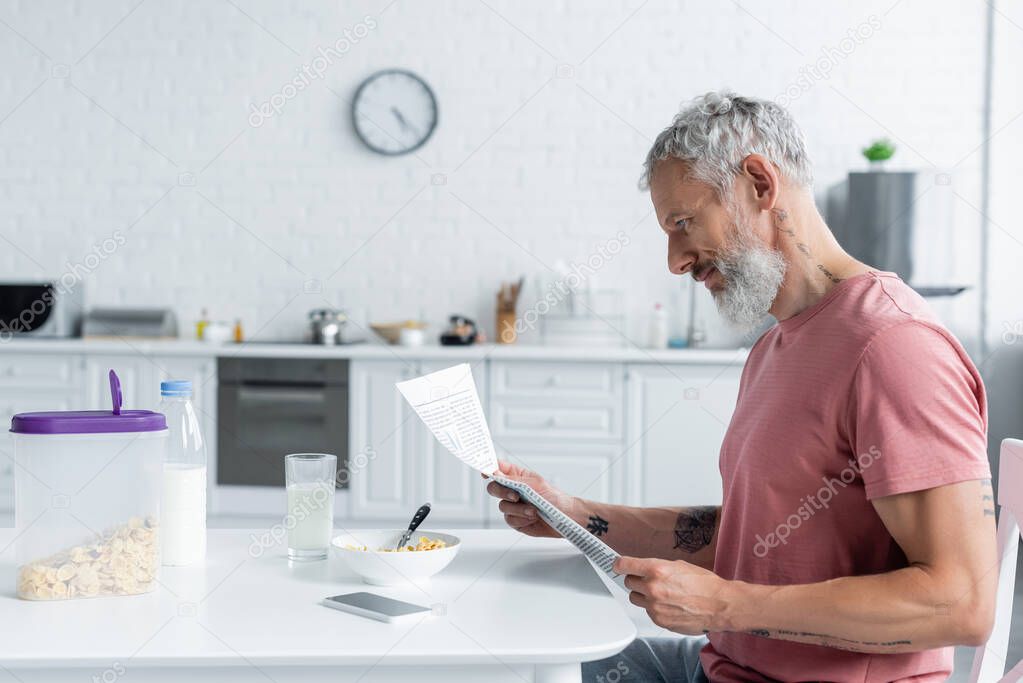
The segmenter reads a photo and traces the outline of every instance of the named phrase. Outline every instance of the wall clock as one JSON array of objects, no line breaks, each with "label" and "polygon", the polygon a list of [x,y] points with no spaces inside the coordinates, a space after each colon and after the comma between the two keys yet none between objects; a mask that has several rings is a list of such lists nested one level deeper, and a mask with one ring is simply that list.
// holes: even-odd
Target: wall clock
[{"label": "wall clock", "polygon": [[409,153],[421,147],[429,139],[437,125],[438,115],[436,99],[430,87],[417,75],[405,70],[392,69],[378,72],[368,77],[358,88],[353,99],[352,114],[356,135],[372,150],[383,155],[399,155]]}]

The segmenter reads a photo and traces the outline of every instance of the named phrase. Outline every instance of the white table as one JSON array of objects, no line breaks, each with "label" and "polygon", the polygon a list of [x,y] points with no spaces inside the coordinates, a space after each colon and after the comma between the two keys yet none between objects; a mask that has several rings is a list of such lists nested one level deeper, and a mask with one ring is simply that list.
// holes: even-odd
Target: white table
[{"label": "white table", "polygon": [[[339,559],[289,566],[279,545],[254,558],[251,536],[265,531],[211,530],[205,567],[163,568],[162,588],[148,595],[51,602],[28,602],[14,597],[14,552],[9,546],[0,556],[0,665],[25,683],[40,681],[152,681],[272,681],[278,683],[358,680],[367,683],[391,681],[537,681],[563,683],[580,681],[579,662],[609,657],[627,647],[637,632],[588,562],[564,540],[528,539],[509,530],[462,530],[463,548],[450,566],[424,586],[366,587]],[[322,597],[365,589],[423,605],[443,605],[436,614],[405,624],[385,624],[319,606]],[[1,530],[0,549],[15,537],[11,530]]]}]

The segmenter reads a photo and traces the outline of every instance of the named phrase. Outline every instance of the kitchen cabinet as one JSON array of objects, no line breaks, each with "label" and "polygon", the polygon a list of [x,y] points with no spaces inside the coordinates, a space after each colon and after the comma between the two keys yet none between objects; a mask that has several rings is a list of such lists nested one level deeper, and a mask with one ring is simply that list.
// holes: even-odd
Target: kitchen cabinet
[{"label": "kitchen cabinet", "polygon": [[[125,409],[142,409],[153,407],[153,385],[151,379],[152,371],[151,362],[145,357],[133,355],[124,355],[108,356],[88,356],[84,361],[84,378],[85,400],[83,409],[94,410],[111,410],[111,398],[108,373],[111,369],[116,372],[122,387],[123,405]],[[158,404],[159,398],[158,384],[155,397]]]},{"label": "kitchen cabinet", "polygon": [[494,395],[504,398],[555,398],[574,399],[598,397],[613,398],[620,395],[622,379],[622,364],[592,362],[568,364],[562,362],[540,361],[491,361],[491,376]]},{"label": "kitchen cabinet", "polygon": [[542,445],[534,442],[503,441],[495,444],[499,458],[527,468],[540,474],[554,486],[570,494],[587,499],[613,503],[624,503],[623,450],[619,444],[603,444],[588,446],[553,444]]},{"label": "kitchen cabinet", "polygon": [[[446,349],[402,350],[403,360],[386,348],[322,349],[322,353],[350,353],[348,487],[337,490],[337,525],[401,527],[423,501],[434,503],[430,524],[460,526],[500,525],[500,514],[476,473],[444,450],[395,389],[394,383],[469,360],[499,457],[533,468],[569,493],[596,500],[636,505],[718,504],[722,495],[717,462],[720,445],[734,408],[745,352],[682,352],[663,360],[648,353],[622,358],[595,352],[593,357],[565,357],[563,350],[530,348]],[[76,350],[42,351],[48,344],[13,343],[0,356],[0,418],[8,423],[14,412],[110,408],[107,372],[113,367],[122,380],[127,408],[157,409],[160,402],[159,383],[166,378],[191,379],[194,402],[208,445],[210,472],[217,471],[217,349],[204,347],[188,353],[157,345],[130,349],[120,344],[77,342]],[[208,507],[212,515],[244,515],[271,524],[285,507],[283,489],[219,486],[211,475]],[[13,499],[13,453],[6,431],[0,437],[0,524],[9,523]],[[303,345],[287,352],[305,358],[313,350]]]},{"label": "kitchen cabinet", "polygon": [[541,441],[551,440],[572,441],[591,438],[599,440],[620,441],[622,433],[622,403],[620,395],[609,399],[581,398],[575,401],[554,398],[545,400],[501,400],[493,402],[490,420],[494,438],[526,438]]},{"label": "kitchen cabinet", "polygon": [[77,406],[72,395],[62,389],[33,387],[0,390],[0,419],[3,426],[0,430],[0,526],[13,525],[15,467],[13,442],[8,431],[13,415],[17,413],[58,410],[74,410]]},{"label": "kitchen cabinet", "polygon": [[721,503],[721,483],[718,464],[720,446],[735,406],[742,366],[737,363],[731,365],[631,365],[627,373],[629,416],[626,432],[628,447],[625,455],[628,483],[627,499],[633,504],[652,506],[716,505]]},{"label": "kitchen cabinet", "polygon": [[40,389],[46,388],[60,390],[65,388],[78,386],[80,374],[80,363],[78,358],[70,356],[56,357],[49,355],[24,353],[26,354],[6,354],[0,358],[0,391],[25,388]]},{"label": "kitchen cabinet", "polygon": [[192,402],[196,409],[213,413],[211,400],[215,400],[216,374],[215,358],[207,357],[124,355],[91,355],[84,359],[84,383],[87,409],[110,409],[110,399],[108,373],[112,369],[116,372],[121,382],[125,407],[131,409],[157,410],[161,402],[160,383],[168,379],[191,380],[193,388]]},{"label": "kitchen cabinet", "polygon": [[[491,391],[489,402],[492,432],[499,457],[537,472],[557,487],[570,494],[602,502],[623,503],[626,487],[624,462],[624,420],[627,407],[623,393],[625,366],[620,363],[570,363],[523,361],[492,361],[490,365]],[[500,519],[500,512],[493,508],[491,519]]]},{"label": "kitchen cabinet", "polygon": [[0,525],[5,523],[13,524],[15,466],[13,444],[8,431],[11,419],[16,413],[52,410],[71,410],[80,406],[80,392],[82,384],[82,368],[80,359],[73,357],[54,357],[42,354],[6,354],[0,358],[0,419],[3,426],[0,430]]},{"label": "kitchen cabinet", "polygon": [[[484,488],[477,474],[446,451],[396,390],[395,383],[447,367],[457,362],[353,361],[350,367],[350,394],[349,517],[354,520],[377,520],[402,525],[423,502],[432,502],[431,522],[455,522],[478,523],[484,519]],[[480,368],[473,372],[480,396],[485,396],[485,372]]]},{"label": "kitchen cabinet", "polygon": [[388,361],[351,362],[349,374],[349,483],[350,517],[356,520],[379,519],[400,519],[403,515],[410,518],[418,505],[414,503],[416,490],[415,423],[416,417],[395,388],[395,383],[416,375],[414,365],[395,360]]},{"label": "kitchen cabinet", "polygon": [[[490,360],[475,363],[473,375],[490,424],[498,456],[534,470],[570,494],[606,502],[640,505],[720,504],[721,496],[717,454],[735,404],[742,361],[731,364],[577,363]],[[362,466],[351,468],[350,515],[353,520],[401,523],[424,500],[434,503],[434,522],[497,523],[501,516],[479,484],[477,474],[446,452],[394,389],[394,383],[452,365],[457,361],[365,361],[352,361],[351,403],[351,453],[369,453]]]}]

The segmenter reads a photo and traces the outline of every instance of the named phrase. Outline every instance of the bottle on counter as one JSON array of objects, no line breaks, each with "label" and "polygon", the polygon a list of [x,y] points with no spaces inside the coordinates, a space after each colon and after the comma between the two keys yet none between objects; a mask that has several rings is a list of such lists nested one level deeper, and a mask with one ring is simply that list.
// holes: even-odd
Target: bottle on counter
[{"label": "bottle on counter", "polygon": [[666,312],[660,303],[656,303],[650,319],[648,343],[648,348],[655,349],[663,349],[667,347],[668,341],[668,322]]},{"label": "bottle on counter", "polygon": [[244,342],[244,333],[241,319],[236,319],[234,324],[233,331],[233,336],[234,342],[239,344]]},{"label": "bottle on counter", "polygon": [[163,470],[163,490],[160,523],[160,533],[162,548],[162,565],[177,566],[193,564],[202,561],[206,554],[206,512],[207,458],[206,447],[191,400],[193,384],[185,380],[161,381],[162,402],[159,410],[165,415],[169,433],[167,454]]},{"label": "bottle on counter", "polygon": [[692,330],[688,344],[689,348],[700,348],[705,345],[707,338],[706,328],[702,319],[698,321],[695,321]]},{"label": "bottle on counter", "polygon": [[196,339],[200,341],[204,340],[206,327],[209,323],[208,313],[206,307],[201,310],[201,315],[195,326],[196,335]]}]

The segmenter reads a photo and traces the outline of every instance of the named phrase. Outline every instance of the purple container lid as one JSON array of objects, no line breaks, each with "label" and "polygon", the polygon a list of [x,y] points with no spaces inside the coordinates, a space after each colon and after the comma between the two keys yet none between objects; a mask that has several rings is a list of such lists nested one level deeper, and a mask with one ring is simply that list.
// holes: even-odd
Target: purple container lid
[{"label": "purple container lid", "polygon": [[14,433],[31,434],[84,434],[162,431],[167,428],[165,416],[161,413],[145,410],[121,410],[122,394],[119,379],[112,369],[109,374],[112,400],[112,410],[35,412],[17,414],[12,418],[10,431]]}]

